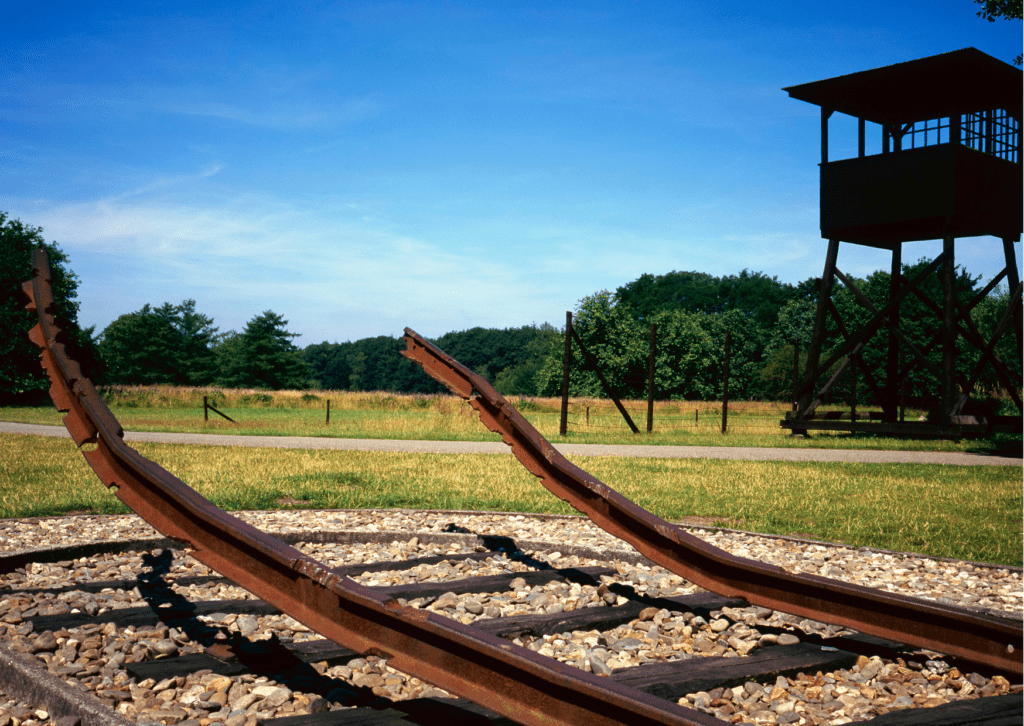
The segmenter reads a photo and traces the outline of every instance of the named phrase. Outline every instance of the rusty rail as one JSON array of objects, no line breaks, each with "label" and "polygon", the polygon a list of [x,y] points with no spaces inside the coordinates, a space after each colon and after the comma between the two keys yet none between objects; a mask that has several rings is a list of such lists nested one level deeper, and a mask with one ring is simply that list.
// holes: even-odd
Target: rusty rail
[{"label": "rusty rail", "polygon": [[743,598],[755,604],[957,656],[1018,675],[1022,674],[1021,625],[963,609],[872,589],[814,575],[791,574],[775,566],[731,555],[689,534],[645,510],[567,460],[534,427],[485,380],[406,327],[404,355],[420,364],[428,374],[448,387],[454,393],[470,401],[487,428],[500,434],[518,460],[548,488],[607,532],[627,542],[656,563],[698,585],[722,595]]},{"label": "rusty rail", "polygon": [[33,279],[23,285],[39,321],[29,335],[40,348],[43,365],[51,381],[50,393],[58,410],[68,412],[64,424],[101,481],[138,514],[165,535],[189,545],[192,556],[336,643],[358,652],[386,657],[392,667],[463,697],[522,724],[609,725],[628,723],[638,725],[721,726],[717,719],[561,663],[439,615],[418,610],[359,585],[298,550],[224,512],[155,463],[124,444],[122,428],[76,362],[67,358],[54,323],[48,259],[43,249],[33,253]]}]

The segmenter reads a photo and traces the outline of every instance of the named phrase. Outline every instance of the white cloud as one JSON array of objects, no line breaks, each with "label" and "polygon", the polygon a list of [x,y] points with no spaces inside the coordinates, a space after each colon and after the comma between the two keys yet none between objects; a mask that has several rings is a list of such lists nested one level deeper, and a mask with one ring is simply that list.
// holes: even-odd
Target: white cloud
[{"label": "white cloud", "polygon": [[[399,333],[406,324],[430,336],[477,325],[508,327],[556,317],[565,304],[558,280],[546,275],[527,274],[519,259],[509,258],[508,262],[447,250],[432,242],[384,230],[362,223],[359,213],[323,213],[294,207],[271,199],[246,198],[210,207],[171,205],[124,196],[118,198],[68,204],[35,202],[30,211],[15,214],[44,227],[46,239],[56,240],[71,257],[73,268],[90,270],[80,289],[84,323],[104,327],[115,317],[150,303],[196,298],[200,310],[213,316],[222,329],[241,327],[248,318],[270,308],[291,320],[290,329],[305,333],[302,343]],[[117,299],[117,311],[90,296]],[[89,308],[105,311],[88,318]]]}]

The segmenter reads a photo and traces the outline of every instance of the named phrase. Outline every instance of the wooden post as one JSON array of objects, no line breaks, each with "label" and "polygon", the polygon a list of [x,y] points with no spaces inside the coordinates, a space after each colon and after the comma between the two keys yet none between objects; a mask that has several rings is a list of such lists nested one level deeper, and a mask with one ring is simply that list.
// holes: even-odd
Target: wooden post
[{"label": "wooden post", "polygon": [[594,371],[602,387],[606,394],[612,401],[633,433],[638,434],[639,430],[622,403],[617,392],[608,381],[601,370],[597,360],[588,350],[579,335],[572,329],[572,336],[584,357],[587,367]]},{"label": "wooden post", "polygon": [[731,331],[727,330],[725,338],[725,359],[723,389],[722,416],[722,425],[721,430],[724,435],[727,431],[728,403],[731,347]]},{"label": "wooden post", "polygon": [[[814,384],[819,376],[818,368],[822,346],[825,335],[826,320],[835,273],[840,241],[836,239],[829,239],[825,264],[819,288],[819,298],[811,341],[809,348],[801,394],[799,400],[796,420],[799,421],[814,399]],[[793,433],[807,435],[807,430],[794,427]]]},{"label": "wooden post", "polygon": [[652,433],[653,425],[653,416],[655,392],[654,384],[655,374],[656,340],[656,324],[651,324],[650,329],[649,349],[648,372],[648,396],[647,419],[647,433]]},{"label": "wooden post", "polygon": [[[892,310],[889,315],[889,319],[893,326],[889,329],[888,338],[888,353],[886,369],[885,399],[882,403],[884,420],[888,422],[895,422],[897,418],[897,412],[899,393],[899,337],[897,331],[900,324],[900,312],[898,304]],[[900,281],[902,269],[901,254],[902,243],[896,242],[892,252],[889,300],[895,299],[900,289]]]},{"label": "wooden post", "polygon": [[330,422],[330,399],[327,399],[326,412],[326,417],[325,424],[329,424]]},{"label": "wooden post", "polygon": [[794,338],[793,382],[793,388],[792,401],[793,411],[797,410],[799,395],[799,338]]},{"label": "wooden post", "polygon": [[569,379],[571,356],[572,322],[572,312],[566,311],[565,338],[563,364],[563,370],[561,392],[561,413],[559,434],[564,437],[567,433],[567,424],[569,389]]},{"label": "wooden post", "polygon": [[899,422],[901,423],[905,422],[906,400],[907,381],[904,379],[901,386],[901,392],[899,410]]},{"label": "wooden post", "polygon": [[[1009,292],[1012,295],[1020,283],[1017,267],[1013,240],[1009,238],[1002,239]],[[1024,364],[1024,348],[1022,348],[1022,316],[1021,306],[1018,301],[1011,299],[1010,304],[1014,306],[1014,320],[1013,327],[1017,345],[1018,367]]]},{"label": "wooden post", "polygon": [[850,396],[851,418],[851,423],[855,423],[857,416],[857,372],[858,366],[855,360],[854,364],[850,366],[850,374],[851,378],[850,385]]},{"label": "wooden post", "polygon": [[208,422],[208,409],[207,396],[203,395],[204,422]]},{"label": "wooden post", "polygon": [[943,310],[941,387],[942,395],[942,426],[944,430],[951,422],[951,414],[956,401],[955,362],[956,320],[955,298],[956,294],[955,284],[954,239],[950,235],[943,238],[943,249],[945,256],[944,265],[942,270]]},{"label": "wooden post", "polygon": [[828,148],[829,144],[828,133],[828,120],[834,112],[832,109],[828,109],[823,106],[821,108],[821,161],[822,165],[828,163]]}]

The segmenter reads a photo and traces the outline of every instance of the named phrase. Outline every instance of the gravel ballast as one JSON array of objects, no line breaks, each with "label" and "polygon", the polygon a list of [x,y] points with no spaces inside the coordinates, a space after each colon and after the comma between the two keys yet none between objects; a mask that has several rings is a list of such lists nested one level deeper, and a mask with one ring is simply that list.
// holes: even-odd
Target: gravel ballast
[{"label": "gravel ballast", "polygon": [[[164,586],[190,602],[249,599],[249,593],[226,581],[175,583],[183,578],[215,574],[182,551],[149,547],[31,565],[0,576],[0,640],[9,651],[31,656],[53,675],[88,693],[127,721],[202,726],[254,726],[257,720],[365,705],[374,701],[448,695],[392,668],[380,657],[354,657],[338,663],[310,662],[283,672],[225,675],[209,670],[159,681],[132,677],[127,670],[132,663],[203,653],[205,647],[238,639],[298,644],[321,637],[285,615],[214,612],[196,617],[190,626],[118,626],[100,623],[40,632],[32,627],[31,618],[79,611],[99,616],[112,610],[144,606],[153,593],[145,583]],[[408,604],[471,624],[488,619],[623,605],[628,599],[607,586],[617,582],[644,596],[668,598],[696,592],[698,588],[648,561],[583,518],[492,513],[397,511],[303,511],[241,512],[238,516],[263,530],[303,542],[300,549],[331,566],[482,552],[475,534],[513,538],[522,553],[491,552],[477,559],[453,559],[411,569],[370,572],[354,578],[364,585],[386,586],[508,574],[515,576],[504,590],[489,593],[445,594],[408,600]],[[961,671],[933,653],[909,657],[861,656],[843,668],[684,694],[679,702],[736,723],[844,724],[903,708],[928,706],[1008,692],[1012,685],[1002,678]],[[851,632],[759,607],[719,609],[701,614],[650,607],[629,622],[612,628],[516,638],[515,643],[594,673],[703,656],[740,657],[813,636],[831,637]],[[759,559],[790,571],[817,574],[888,591],[1020,617],[1024,609],[1020,569],[695,527],[690,532],[736,555]],[[0,521],[0,554],[114,540],[155,540],[160,535],[134,515],[45,518]],[[560,581],[530,586],[518,575],[539,567],[559,568],[609,567],[615,571],[595,584]],[[13,702],[0,686],[0,726],[33,726],[57,721],[41,705]],[[124,580],[139,585],[89,592],[75,590],[73,584]],[[318,532],[350,532],[374,541],[328,542]]]}]

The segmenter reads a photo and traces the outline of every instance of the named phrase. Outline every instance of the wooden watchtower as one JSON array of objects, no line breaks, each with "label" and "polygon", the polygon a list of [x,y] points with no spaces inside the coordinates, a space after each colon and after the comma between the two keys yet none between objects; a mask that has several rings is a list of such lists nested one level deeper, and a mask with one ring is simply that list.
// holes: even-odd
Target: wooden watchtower
[{"label": "wooden watchtower", "polygon": [[[970,47],[962,50],[786,88],[791,97],[821,106],[820,229],[828,244],[813,332],[803,379],[796,391],[797,404],[781,426],[806,434],[810,428],[898,434],[953,436],[987,435],[995,430],[1021,431],[1021,418],[985,414],[967,415],[966,406],[983,365],[993,364],[1001,385],[1021,407],[1021,287],[1013,245],[1022,236],[1021,112],[1022,108],[1022,71]],[[955,296],[954,240],[984,235],[1001,239],[1006,266],[976,299],[964,306]],[[889,300],[881,309],[871,303],[836,266],[840,242],[892,251]],[[936,315],[936,338],[928,348],[942,351],[938,365],[900,332],[900,301],[912,294],[922,298],[920,286],[926,277],[937,273],[942,281],[942,300],[927,302]],[[838,420],[815,414],[817,406],[851,364],[862,370],[881,413],[850,414]],[[899,406],[903,380],[914,365],[929,371],[935,382],[933,411],[927,422],[902,422]],[[1011,301],[992,340],[983,340],[971,321],[970,310],[1005,278]],[[838,111],[858,120],[858,154],[854,159],[829,159],[829,118]],[[903,243],[942,238],[944,251],[914,280],[901,279]],[[850,331],[831,302],[832,285],[837,277],[871,313],[869,324]],[[868,370],[859,355],[875,334],[887,334],[888,354],[884,370]],[[957,371],[957,341],[984,351],[976,370]],[[1017,338],[1017,361],[1001,361],[991,352],[1001,336],[1013,332]],[[830,317],[845,338],[824,362],[821,358]],[[865,154],[866,123],[881,125],[881,153]]]}]

